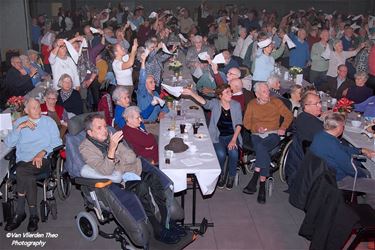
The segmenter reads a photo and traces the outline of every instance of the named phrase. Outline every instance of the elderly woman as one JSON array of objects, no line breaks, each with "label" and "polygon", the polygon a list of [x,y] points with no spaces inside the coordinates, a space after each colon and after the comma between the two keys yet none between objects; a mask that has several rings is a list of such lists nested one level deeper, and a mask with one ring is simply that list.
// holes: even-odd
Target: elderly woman
[{"label": "elderly woman", "polygon": [[196,35],[193,40],[193,46],[189,48],[186,57],[187,66],[188,66],[195,82],[197,82],[199,78],[204,74],[202,73],[208,72],[208,65],[207,63],[203,63],[199,60],[198,55],[199,54],[205,52],[207,52],[210,56],[211,57],[213,56],[213,52],[208,46],[204,45],[203,44],[203,40],[202,36]]},{"label": "elderly woman", "polygon": [[[266,203],[265,184],[266,179],[269,174],[269,169],[271,161],[271,153],[274,148],[276,148],[280,141],[280,136],[284,136],[293,119],[292,114],[279,98],[271,97],[268,85],[264,82],[258,82],[254,87],[255,94],[257,98],[250,101],[246,110],[244,117],[244,127],[251,131],[251,140],[256,156],[254,173],[251,180],[243,190],[244,193],[249,194],[254,194],[257,190],[257,183],[260,176],[260,186],[257,201],[262,204]],[[282,123],[280,124],[281,117],[283,117]]]},{"label": "elderly woman", "polygon": [[45,71],[44,66],[39,55],[37,51],[33,50],[28,50],[27,53],[32,67],[36,68],[37,69],[37,73],[41,78],[43,80],[50,80],[51,78],[49,74]]},{"label": "elderly woman", "polygon": [[31,64],[29,57],[25,55],[20,55],[20,59],[23,67],[27,73],[28,74],[30,75],[32,82],[34,86],[41,81],[41,78],[39,74],[38,73],[37,68],[33,67]]},{"label": "elderly woman", "polygon": [[51,88],[46,90],[44,97],[45,103],[44,103],[40,105],[41,107],[42,115],[46,115],[52,118],[56,123],[59,129],[61,138],[63,137],[65,133],[67,128],[68,114],[65,110],[64,107],[57,104],[58,92],[54,89]]},{"label": "elderly woman", "polygon": [[[126,121],[123,116],[123,114],[126,108],[130,106],[130,96],[129,91],[126,87],[122,86],[117,86],[115,90],[113,91],[112,98],[116,105],[115,107],[115,111],[114,122],[117,127],[121,129],[126,125]],[[144,110],[140,113],[142,118],[146,119],[150,116],[154,109],[154,106],[151,102],[150,105]],[[141,125],[144,128],[143,122]]]},{"label": "elderly woman", "polygon": [[[240,133],[242,125],[242,113],[240,104],[236,101],[232,100],[232,93],[229,85],[222,85],[217,88],[216,91],[217,98],[207,101],[195,93],[190,89],[184,89],[182,94],[191,96],[205,108],[211,111],[211,117],[209,127],[209,131],[222,171],[218,184],[218,188],[224,188],[225,184],[227,189],[230,190],[233,188],[234,180],[236,173],[238,158],[238,145],[242,145],[242,139]],[[226,174],[224,171],[225,160],[228,155],[228,163],[227,167],[229,176],[227,181],[226,178]]]},{"label": "elderly woman", "polygon": [[83,103],[80,94],[77,90],[73,89],[73,84],[71,76],[67,74],[62,74],[58,81],[58,87],[62,88],[58,91],[58,97],[57,104],[63,106],[64,108],[68,113],[69,118],[73,117],[74,115],[78,115],[83,113]]},{"label": "elderly woman", "polygon": [[131,106],[124,110],[123,116],[126,121],[125,125],[122,129],[124,137],[126,141],[132,148],[138,156],[140,156],[146,159],[153,164],[158,164],[158,144],[154,135],[148,132],[141,126],[142,122],[141,114],[140,113],[140,109],[136,106]]},{"label": "elderly woman", "polygon": [[279,77],[275,75],[272,75],[267,79],[267,83],[269,87],[270,91],[270,95],[272,96],[279,97],[280,99],[285,92],[285,90],[281,89],[280,79]]},{"label": "elderly woman", "polygon": [[292,106],[293,116],[296,118],[299,112],[297,111],[299,110],[301,106],[300,101],[301,103],[301,98],[302,86],[298,85],[293,85],[290,90],[290,96],[289,101],[291,102]]},{"label": "elderly woman", "polygon": [[364,72],[359,72],[355,74],[355,86],[350,87],[347,89],[346,96],[344,90],[344,94],[348,99],[353,100],[355,104],[361,103],[363,102],[373,95],[373,93],[372,89],[366,86],[365,85],[366,82],[368,78],[368,74]]},{"label": "elderly woman", "polygon": [[328,46],[327,49],[322,53],[322,57],[326,59],[329,59],[329,65],[327,73],[327,76],[333,77],[337,77],[338,72],[337,71],[338,66],[344,64],[345,64],[346,59],[353,57],[365,46],[365,43],[362,43],[356,50],[350,51],[344,51],[343,49],[343,45],[341,40],[334,40],[333,45],[334,51],[331,51]]}]

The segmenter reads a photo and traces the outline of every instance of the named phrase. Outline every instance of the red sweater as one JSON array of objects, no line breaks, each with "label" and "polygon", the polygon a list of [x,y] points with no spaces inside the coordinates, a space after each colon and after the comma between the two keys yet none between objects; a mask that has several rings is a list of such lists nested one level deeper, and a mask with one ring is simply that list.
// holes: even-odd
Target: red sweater
[{"label": "red sweater", "polygon": [[369,73],[370,75],[375,76],[375,45],[372,46],[368,59],[369,71]]},{"label": "red sweater", "polygon": [[138,156],[144,157],[146,159],[150,161],[154,161],[154,163],[158,163],[158,144],[153,134],[147,132],[140,129],[134,128],[132,128],[127,125],[125,125],[122,130],[123,130],[123,135],[125,140]]},{"label": "red sweater", "polygon": [[[64,108],[61,106],[56,104],[55,107],[56,112],[60,120],[62,120],[63,116]],[[41,111],[44,112],[48,112],[48,111],[47,107],[45,103],[44,103],[40,105],[41,107]]]}]

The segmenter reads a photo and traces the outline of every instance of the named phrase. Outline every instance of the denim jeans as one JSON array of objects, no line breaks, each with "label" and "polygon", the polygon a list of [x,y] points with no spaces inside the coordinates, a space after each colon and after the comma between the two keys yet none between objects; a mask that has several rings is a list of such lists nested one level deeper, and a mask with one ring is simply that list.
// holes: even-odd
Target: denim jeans
[{"label": "denim jeans", "polygon": [[271,134],[264,138],[259,137],[261,136],[255,135],[251,135],[251,138],[256,157],[255,166],[261,169],[260,174],[262,176],[268,176],[269,174],[269,169],[271,162],[271,151],[275,148],[276,148],[280,141],[280,137],[276,134]]},{"label": "denim jeans", "polygon": [[219,161],[222,172],[223,175],[224,173],[224,169],[225,159],[228,154],[228,170],[229,176],[233,177],[237,174],[236,173],[238,158],[238,150],[237,148],[230,150],[227,147],[231,140],[233,136],[229,135],[231,136],[220,136],[219,138],[219,142],[213,144],[214,146],[215,151]]}]

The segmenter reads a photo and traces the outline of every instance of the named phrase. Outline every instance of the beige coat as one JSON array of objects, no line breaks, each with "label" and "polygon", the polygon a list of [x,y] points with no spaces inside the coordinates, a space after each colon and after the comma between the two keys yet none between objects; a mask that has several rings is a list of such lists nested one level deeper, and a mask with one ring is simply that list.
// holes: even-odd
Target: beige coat
[{"label": "beige coat", "polygon": [[136,155],[133,150],[127,147],[123,144],[119,142],[115,155],[115,161],[109,159],[105,156],[103,156],[102,152],[91,142],[86,138],[85,138],[79,147],[80,152],[86,164],[90,166],[100,173],[104,175],[111,175],[115,171],[122,172],[120,173],[130,172],[134,173],[140,176],[142,171],[142,166],[141,161]]}]

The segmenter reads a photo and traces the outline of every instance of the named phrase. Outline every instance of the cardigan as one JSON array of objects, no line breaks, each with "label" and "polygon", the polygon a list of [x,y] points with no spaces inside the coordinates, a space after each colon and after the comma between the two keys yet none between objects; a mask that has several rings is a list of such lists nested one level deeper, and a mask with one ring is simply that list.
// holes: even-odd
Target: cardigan
[{"label": "cardigan", "polygon": [[67,112],[74,113],[75,115],[79,115],[83,113],[83,103],[80,94],[77,90],[73,90],[72,94],[71,95],[68,99],[63,102],[60,93],[61,93],[61,89],[59,90],[58,91],[59,95],[58,96],[57,104],[63,106]]},{"label": "cardigan", "polygon": [[[208,130],[213,143],[218,143],[219,141],[220,132],[217,126],[217,124],[220,118],[222,110],[221,108],[221,104],[219,100],[215,98],[216,99],[207,100],[203,107],[207,109],[211,110],[211,117]],[[240,104],[237,101],[231,100],[230,105],[230,110],[233,128],[234,131],[238,125],[242,126],[242,113]],[[239,144],[242,145],[242,138],[240,134],[238,137]]]}]

